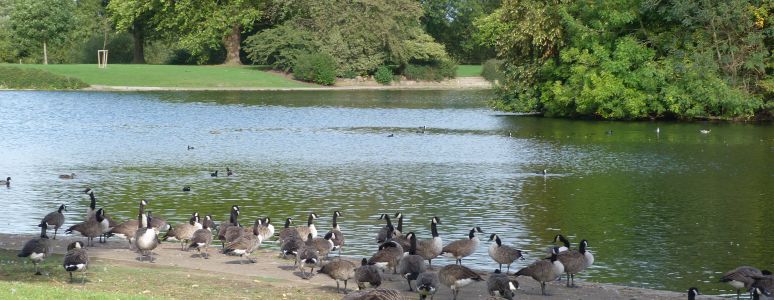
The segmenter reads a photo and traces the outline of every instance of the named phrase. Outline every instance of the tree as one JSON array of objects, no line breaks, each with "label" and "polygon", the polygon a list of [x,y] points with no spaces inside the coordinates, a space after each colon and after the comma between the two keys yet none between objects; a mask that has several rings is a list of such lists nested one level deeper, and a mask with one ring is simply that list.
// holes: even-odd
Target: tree
[{"label": "tree", "polygon": [[147,38],[158,38],[162,34],[156,28],[163,17],[161,13],[162,4],[157,0],[111,0],[108,5],[107,9],[118,31],[127,31],[132,34],[134,44],[133,47],[133,58],[132,63],[141,64],[145,64],[144,52],[144,48]]},{"label": "tree", "polygon": [[10,18],[10,27],[15,37],[23,43],[34,43],[38,45],[42,45],[43,51],[43,58],[44,64],[48,64],[48,54],[47,47],[61,42],[69,30],[73,20],[73,16],[74,6],[72,1],[48,0],[40,0],[36,1],[17,1],[13,8],[13,11]]},{"label": "tree", "polygon": [[421,21],[427,33],[433,37],[436,41],[444,45],[450,56],[461,62],[470,63],[480,63],[486,59],[494,57],[494,47],[484,44],[477,43],[474,37],[477,31],[474,21],[491,13],[500,6],[501,0],[420,0],[424,12]]},{"label": "tree", "polygon": [[179,37],[180,45],[202,60],[206,59],[203,55],[207,49],[214,49],[224,44],[227,54],[224,64],[231,65],[241,65],[240,57],[241,33],[252,28],[262,15],[262,10],[265,0],[224,0],[218,1],[196,0],[181,0],[179,1],[164,1],[162,9],[165,13],[159,24],[160,29],[176,33]]}]

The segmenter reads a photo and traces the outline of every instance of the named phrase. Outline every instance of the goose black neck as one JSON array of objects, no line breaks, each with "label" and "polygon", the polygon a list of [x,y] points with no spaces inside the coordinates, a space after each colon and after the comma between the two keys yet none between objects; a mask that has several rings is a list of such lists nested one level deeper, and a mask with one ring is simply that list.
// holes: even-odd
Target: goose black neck
[{"label": "goose black neck", "polygon": [[398,219],[398,223],[397,230],[401,232],[403,231],[403,217],[401,214]]},{"label": "goose black neck", "polygon": [[475,236],[475,229],[471,229],[469,233],[469,239],[473,239]]},{"label": "goose black neck", "polygon": [[570,248],[570,244],[569,240],[567,240],[564,236],[560,236],[560,240],[564,245],[565,247],[569,249]]},{"label": "goose black neck", "polygon": [[333,214],[333,218],[332,220],[335,228],[335,226],[336,222],[337,224],[337,220],[338,214],[336,213]]},{"label": "goose black neck", "polygon": [[502,246],[502,243],[500,238],[498,237],[500,236],[496,236],[495,241],[498,246]]},{"label": "goose black neck", "polygon": [[580,253],[584,253],[585,255],[586,249],[586,244],[587,243],[583,242],[580,244],[579,251]]},{"label": "goose black neck", "polygon": [[65,207],[64,205],[60,205],[58,212],[61,214],[65,208]]},{"label": "goose black neck", "polygon": [[431,225],[432,237],[434,238],[439,236],[437,229],[437,224],[434,222],[432,222]]},{"label": "goose black neck", "polygon": [[552,253],[552,256],[551,254],[550,260],[551,262],[555,262],[557,259],[557,255],[556,253]]},{"label": "goose black neck", "polygon": [[151,221],[152,223],[152,218],[150,214],[149,213],[147,217],[146,228],[150,229],[152,228]]},{"label": "goose black neck", "polygon": [[385,214],[385,218],[386,222],[388,225],[392,225],[391,220],[389,216],[390,215]]},{"label": "goose black neck", "polygon": [[289,227],[291,223],[291,219],[286,219],[284,226],[284,228],[289,228]]},{"label": "goose black neck", "polygon": [[417,241],[415,236],[413,234],[410,239],[410,242],[409,255],[414,255],[416,254],[417,246]]},{"label": "goose black neck", "polygon": [[235,210],[232,210],[230,216],[230,223],[235,224],[233,225],[238,225],[238,219],[237,221],[238,216]]},{"label": "goose black neck", "polygon": [[41,228],[41,232],[40,237],[43,238],[48,238],[46,234],[47,226],[48,225],[44,222],[43,222],[39,225]]},{"label": "goose black neck", "polygon": [[96,207],[96,199],[93,193],[93,190],[90,194],[89,192],[90,200],[90,207],[93,211]]},{"label": "goose black neck", "polygon": [[308,218],[308,220],[307,225],[310,226],[314,223],[313,222],[314,219],[312,214],[310,214]]}]

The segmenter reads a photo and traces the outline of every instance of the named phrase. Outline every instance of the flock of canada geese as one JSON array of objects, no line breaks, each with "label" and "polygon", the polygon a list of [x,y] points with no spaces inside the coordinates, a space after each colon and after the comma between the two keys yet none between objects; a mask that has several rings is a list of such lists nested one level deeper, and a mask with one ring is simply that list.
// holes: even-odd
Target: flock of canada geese
[{"label": "flock of canada geese", "polygon": [[[476,251],[480,242],[478,234],[485,234],[480,227],[471,228],[467,238],[444,244],[437,228],[442,222],[437,216],[430,219],[431,238],[419,240],[414,232],[403,233],[403,213],[383,214],[379,217],[387,224],[376,233],[377,251],[369,258],[363,258],[360,265],[340,257],[345,243],[344,234],[337,221],[342,215],[338,210],[333,213],[331,230],[321,235],[314,224],[318,217],[315,212],[308,215],[306,225],[292,226],[293,218],[286,218],[282,229],[276,233],[269,217],[257,218],[252,227],[244,226],[239,222],[240,208],[234,204],[229,211],[229,220],[217,225],[211,215],[201,216],[194,211],[187,223],[171,226],[145,209],[148,204],[146,200],[139,201],[137,219],[119,223],[106,216],[104,208],[96,209],[94,190],[88,188],[83,192],[91,198],[84,221],[66,228],[65,233],[79,232],[87,240],[73,242],[68,245],[62,266],[73,282],[73,272],[82,272],[81,283],[85,283],[85,273],[89,264],[89,256],[86,247],[93,246],[95,237],[103,244],[109,236],[126,239],[129,248],[138,252],[141,260],[153,261],[153,250],[163,241],[179,241],[183,250],[196,250],[203,259],[209,258],[209,249],[215,237],[220,241],[223,254],[240,256],[240,264],[247,260],[255,262],[249,255],[260,247],[263,241],[276,238],[279,242],[282,258],[293,258],[295,267],[300,269],[304,279],[312,278],[315,269],[336,281],[337,291],[341,291],[340,281],[344,283],[343,292],[347,294],[347,283],[353,280],[359,289],[346,295],[342,299],[402,299],[398,291],[380,287],[384,274],[390,271],[405,278],[409,291],[416,291],[421,299],[433,298],[441,285],[448,286],[455,300],[462,288],[474,282],[485,280],[489,295],[513,299],[519,286],[517,276],[530,277],[541,284],[541,294],[546,295],[546,282],[556,281],[565,273],[568,287],[575,286],[573,277],[593,264],[594,258],[585,239],[581,241],[577,249],[572,249],[569,241],[562,235],[555,235],[554,244],[561,243],[548,249],[548,256],[510,274],[510,267],[516,260],[524,260],[522,251],[505,244],[497,234],[489,234],[488,254],[499,267],[485,278],[462,264],[462,260]],[[39,238],[28,240],[17,256],[30,258],[37,275],[41,274],[39,265],[52,251],[47,231],[53,228],[55,239],[60,228],[64,225],[66,207],[63,203],[57,211],[47,214],[38,225],[41,231]],[[721,280],[736,288],[738,299],[742,290],[749,292],[752,299],[759,299],[774,289],[774,277],[769,271],[743,266],[725,273]],[[432,260],[442,255],[455,258],[455,264],[442,267],[435,272],[431,271]],[[694,299],[699,293],[697,288],[689,288],[688,299]],[[331,252],[338,252],[338,256],[330,258]],[[392,218],[397,219],[397,227],[393,225]],[[10,185],[10,177],[4,183]],[[162,237],[159,231],[167,231]],[[365,289],[368,284],[374,289]]]}]

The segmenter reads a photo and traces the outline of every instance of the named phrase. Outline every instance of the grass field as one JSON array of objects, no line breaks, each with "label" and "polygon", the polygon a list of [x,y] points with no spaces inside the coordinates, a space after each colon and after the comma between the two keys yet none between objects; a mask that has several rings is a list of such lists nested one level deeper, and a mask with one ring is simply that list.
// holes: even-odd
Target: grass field
[{"label": "grass field", "polygon": [[481,76],[482,69],[482,65],[459,65],[457,71],[457,77],[476,77]]},{"label": "grass field", "polygon": [[61,267],[62,255],[53,255],[47,258],[41,266],[42,275],[34,275],[34,268],[27,258],[16,258],[16,251],[0,250],[0,299],[320,299],[330,299],[330,296],[321,297],[313,295],[313,290],[274,286],[271,278],[253,277],[236,278],[229,274],[219,274],[163,265],[140,263],[129,265],[110,260],[92,259],[87,272],[85,285],[80,283],[81,273],[74,274],[75,282],[70,284],[68,273]]},{"label": "grass field", "polygon": [[7,65],[10,66],[42,69],[53,73],[77,78],[91,85],[127,86],[168,87],[195,87],[199,88],[216,87],[290,88],[297,87],[308,87],[312,85],[290,80],[278,74],[262,71],[258,67],[250,66],[191,66],[169,65],[126,65],[116,64],[110,65],[105,69],[99,69],[95,64],[70,64],[68,65]]}]

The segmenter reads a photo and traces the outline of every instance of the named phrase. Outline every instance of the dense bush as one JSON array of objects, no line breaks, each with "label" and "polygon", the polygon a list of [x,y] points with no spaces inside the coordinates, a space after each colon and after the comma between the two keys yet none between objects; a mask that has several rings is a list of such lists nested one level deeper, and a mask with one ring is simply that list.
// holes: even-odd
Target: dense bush
[{"label": "dense bush", "polygon": [[204,52],[198,55],[194,55],[189,51],[185,49],[177,49],[167,58],[166,64],[177,65],[187,65],[210,64],[220,64],[226,59],[226,50],[223,46],[216,48],[203,50]]},{"label": "dense bush", "polygon": [[324,85],[333,85],[336,80],[336,64],[334,59],[329,55],[321,53],[309,53],[299,55],[296,59],[293,68],[293,75],[296,79]]},{"label": "dense bush", "polygon": [[0,66],[0,88],[7,89],[80,89],[90,86],[78,79],[55,74],[35,68],[22,68],[6,66]]},{"label": "dense bush", "polygon": [[482,68],[481,76],[487,80],[491,82],[502,82],[505,78],[501,68],[503,61],[495,59],[489,59],[483,63]]},{"label": "dense bush", "polygon": [[377,82],[378,83],[384,85],[388,85],[392,82],[393,78],[393,74],[391,70],[386,66],[382,65],[377,68],[374,74],[374,77]]},{"label": "dense bush", "polygon": [[453,78],[456,76],[457,64],[450,60],[442,60],[429,63],[419,64],[408,64],[403,71],[403,75],[410,80],[417,80],[440,81],[449,78]]}]

